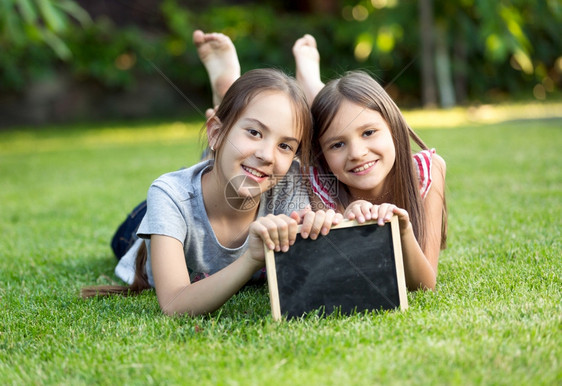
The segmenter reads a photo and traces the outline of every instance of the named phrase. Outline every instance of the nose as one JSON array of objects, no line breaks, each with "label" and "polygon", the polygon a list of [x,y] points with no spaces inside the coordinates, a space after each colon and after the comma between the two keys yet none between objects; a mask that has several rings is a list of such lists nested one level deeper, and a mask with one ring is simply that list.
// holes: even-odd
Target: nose
[{"label": "nose", "polygon": [[262,141],[259,146],[255,153],[256,157],[265,163],[269,164],[272,163],[274,158],[275,144],[270,143],[265,141]]},{"label": "nose", "polygon": [[353,141],[348,144],[348,157],[351,161],[352,160],[360,159],[366,155],[368,151],[366,146],[360,141],[355,140],[357,141]]}]

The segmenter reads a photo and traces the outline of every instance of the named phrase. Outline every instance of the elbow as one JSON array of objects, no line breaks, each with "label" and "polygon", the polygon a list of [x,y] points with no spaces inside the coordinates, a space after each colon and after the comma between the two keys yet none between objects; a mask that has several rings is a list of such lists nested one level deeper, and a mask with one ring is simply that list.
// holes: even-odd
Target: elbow
[{"label": "elbow", "polygon": [[428,291],[435,291],[436,287],[436,281],[435,279],[429,282],[430,283],[425,283],[423,287],[422,286],[423,290]]},{"label": "elbow", "polygon": [[162,313],[167,316],[173,317],[174,316],[178,316],[182,314],[181,312],[173,307],[168,305],[164,305],[160,304],[160,308]]},{"label": "elbow", "polygon": [[420,284],[420,288],[426,291],[431,290],[429,291],[434,291],[436,287],[437,282],[436,277],[437,276],[435,272],[433,271],[432,270],[432,274],[421,283]]},{"label": "elbow", "polygon": [[423,270],[423,274],[421,271],[417,279],[418,280],[417,287],[418,290],[431,291],[435,291],[437,283],[437,264],[434,266],[428,264],[427,268]]},{"label": "elbow", "polygon": [[173,307],[164,307],[160,307],[162,313],[167,316],[172,317],[187,315],[194,317],[199,315],[202,314],[192,310],[180,310]]},{"label": "elbow", "polygon": [[164,315],[172,317],[186,315],[193,316],[197,316],[202,314],[190,309],[180,309],[177,307],[172,306],[174,305],[164,305],[160,304],[160,307],[161,311]]},{"label": "elbow", "polygon": [[420,283],[416,286],[410,287],[407,288],[412,292],[421,290],[424,291],[435,291],[436,285],[436,283],[434,282],[426,283],[428,282],[424,283]]},{"label": "elbow", "polygon": [[407,286],[410,291],[416,291],[420,290],[427,291],[435,291],[437,282],[436,279],[436,275],[432,275],[429,277],[425,278],[416,280],[416,281],[412,280],[410,285],[407,280]]},{"label": "elbow", "polygon": [[165,304],[159,303],[161,311],[164,315],[172,317],[179,316],[187,315],[193,317],[207,314],[212,311],[190,306],[180,308],[172,302]]},{"label": "elbow", "polygon": [[164,315],[173,317],[186,315],[189,316],[197,316],[207,314],[214,311],[206,302],[201,301],[193,291],[192,285],[188,284],[187,286],[179,286],[175,288],[169,288],[165,290],[156,286],[156,293],[160,310]]},{"label": "elbow", "polygon": [[164,294],[157,285],[156,289],[156,293],[159,306],[162,313],[167,316],[176,316],[181,314],[180,310],[179,310],[174,301],[174,297],[169,294]]},{"label": "elbow", "polygon": [[158,303],[161,311],[164,315],[172,317],[176,316],[180,316],[186,314],[192,315],[192,311],[189,302],[185,302],[180,295],[180,294],[184,293],[187,287],[179,286],[175,288],[163,288],[155,286]]},{"label": "elbow", "polygon": [[167,316],[173,317],[176,316],[181,316],[189,311],[185,309],[180,309],[178,302],[174,302],[174,298],[158,298],[158,302],[162,313]]}]

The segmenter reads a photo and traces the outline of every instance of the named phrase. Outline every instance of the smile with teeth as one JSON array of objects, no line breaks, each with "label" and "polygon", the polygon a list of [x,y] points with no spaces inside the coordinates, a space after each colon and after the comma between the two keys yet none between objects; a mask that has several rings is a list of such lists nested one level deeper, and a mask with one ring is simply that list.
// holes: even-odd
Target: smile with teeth
[{"label": "smile with teeth", "polygon": [[363,171],[375,165],[375,163],[376,162],[372,161],[353,169],[352,170],[353,173],[358,173]]},{"label": "smile with teeth", "polygon": [[245,171],[259,178],[262,178],[267,176],[267,174],[262,173],[255,169],[244,166],[242,166]]}]

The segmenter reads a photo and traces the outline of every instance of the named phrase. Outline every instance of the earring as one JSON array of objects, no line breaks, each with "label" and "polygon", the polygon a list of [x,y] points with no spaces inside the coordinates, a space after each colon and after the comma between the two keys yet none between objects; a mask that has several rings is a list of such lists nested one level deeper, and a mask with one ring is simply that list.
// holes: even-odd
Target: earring
[{"label": "earring", "polygon": [[215,151],[214,146],[212,146],[210,147],[211,151],[215,152],[213,151]]}]

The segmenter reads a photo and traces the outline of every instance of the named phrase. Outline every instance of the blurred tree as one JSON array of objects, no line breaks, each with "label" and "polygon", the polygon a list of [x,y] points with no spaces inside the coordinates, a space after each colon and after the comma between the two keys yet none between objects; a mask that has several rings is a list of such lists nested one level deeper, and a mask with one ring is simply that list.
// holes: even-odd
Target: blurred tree
[{"label": "blurred tree", "polygon": [[[562,19],[562,2],[558,0],[505,0],[499,1],[477,0],[420,0],[416,3],[397,0],[341,0],[343,19],[358,25],[355,43],[356,60],[363,63],[376,62],[382,69],[388,69],[391,62],[396,69],[404,68],[410,57],[420,68],[419,91],[422,104],[426,106],[436,105],[439,99],[441,106],[447,107],[471,97],[481,98],[494,92],[521,93],[530,83],[537,82],[538,95],[544,95],[546,90],[553,91],[560,81],[562,42],[559,36]],[[405,81],[393,79],[396,83]]]},{"label": "blurred tree", "polygon": [[290,54],[292,43],[306,32],[316,37],[322,57],[322,76],[324,80],[339,76],[346,71],[361,68],[375,76],[399,104],[412,107],[426,104],[447,106],[468,101],[499,101],[515,97],[546,99],[562,86],[562,41],[559,37],[562,23],[562,2],[558,0],[503,0],[492,2],[485,0],[307,0],[299,1],[263,0],[141,0],[133,2],[93,2],[86,0],[0,0],[0,97],[19,95],[24,88],[44,79],[54,79],[57,73],[82,83],[94,84],[104,91],[130,89],[149,77],[165,75],[168,82],[178,89],[193,90],[194,95],[208,88],[207,77],[191,41],[191,33],[195,28],[226,33],[234,40],[244,70],[272,65],[290,73],[294,71],[294,61]]},{"label": "blurred tree", "polygon": [[[20,68],[23,62],[29,62],[29,57],[40,58],[40,62],[49,60],[44,53],[38,52],[33,48],[44,46],[49,47],[60,60],[69,60],[72,54],[62,36],[71,28],[72,18],[83,25],[89,25],[91,20],[88,14],[72,0],[0,0],[0,68],[5,73],[1,78],[2,84],[5,88],[20,89],[25,85],[25,72]],[[28,63],[29,71],[34,72],[33,65],[40,66],[44,63]]]},{"label": "blurred tree", "polygon": [[0,4],[0,44],[5,48],[23,46],[31,44],[42,43],[48,45],[60,59],[66,60],[71,57],[71,53],[61,36],[69,27],[71,16],[83,25],[89,24],[91,20],[88,14],[72,0],[3,0]]},{"label": "blurred tree", "polygon": [[424,107],[432,107],[437,105],[437,95],[435,86],[434,55],[434,45],[435,39],[433,28],[434,22],[433,17],[433,0],[419,0],[420,41],[421,59],[421,71],[422,103]]},{"label": "blurred tree", "polygon": [[[546,71],[541,69],[555,67],[555,62],[562,51],[559,36],[560,31],[559,27],[562,22],[562,3],[558,0],[537,1],[533,0],[506,0],[497,2],[484,0],[436,0],[435,25],[441,33],[442,44],[453,59],[448,70],[453,72],[456,99],[462,102],[466,100],[472,86],[472,94],[480,94],[495,87],[507,87],[507,92],[520,90],[519,80],[530,82],[534,79],[541,81],[547,76]],[[549,55],[540,55],[540,51],[548,51]],[[447,88],[442,88],[442,92],[448,92]]]}]

